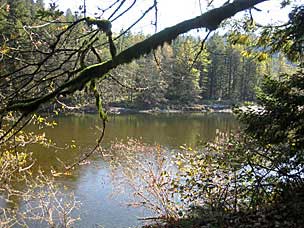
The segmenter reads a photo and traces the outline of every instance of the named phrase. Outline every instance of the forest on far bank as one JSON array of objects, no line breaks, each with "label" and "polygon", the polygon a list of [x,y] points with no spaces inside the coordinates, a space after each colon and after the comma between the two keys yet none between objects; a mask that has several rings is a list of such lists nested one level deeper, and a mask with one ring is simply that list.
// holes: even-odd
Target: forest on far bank
[{"label": "forest on far bank", "polygon": [[[256,102],[256,90],[261,84],[265,75],[278,75],[284,73],[291,73],[295,71],[295,66],[281,53],[270,55],[264,53],[260,54],[246,52],[246,42],[250,42],[255,37],[246,37],[246,41],[242,40],[233,40],[234,33],[229,32],[225,34],[214,33],[204,44],[205,48],[200,50],[201,42],[199,38],[189,35],[183,35],[174,40],[171,44],[167,44],[147,55],[126,65],[119,66],[108,74],[109,79],[98,86],[105,105],[140,109],[151,108],[178,108],[206,104],[222,104],[230,106],[246,101]],[[94,99],[90,100],[85,90],[75,93],[72,98],[63,98],[64,103],[70,106],[79,107],[94,104]],[[118,51],[145,39],[150,36],[142,33],[134,34],[128,32],[122,36],[122,42],[117,44]],[[109,53],[105,53],[104,59],[110,58]]]},{"label": "forest on far bank", "polygon": [[[269,55],[262,55],[248,54],[244,45],[232,40],[233,33],[222,35],[215,33],[205,42],[206,47],[198,57],[197,55],[201,44],[199,39],[189,35],[179,37],[170,44],[167,44],[153,53],[146,56],[127,65],[122,66],[109,73],[114,77],[128,87],[123,89],[116,86],[114,81],[107,81],[107,84],[101,87],[102,94],[109,103],[129,105],[134,107],[154,107],[179,106],[199,104],[221,103],[230,105],[239,103],[245,101],[250,101],[254,102],[256,99],[255,95],[256,89],[261,83],[265,75],[277,75],[283,73],[293,72],[296,69],[287,60],[283,54]],[[125,41],[132,42],[147,38],[144,35],[132,34],[129,33],[124,36]],[[254,40],[254,36],[246,38]]]},{"label": "forest on far bank", "polygon": [[[154,13],[153,24],[157,28],[159,2],[164,0],[116,0],[102,1],[99,17],[87,17],[85,4],[90,0],[84,0],[78,12],[62,12],[53,0],[46,8],[44,0],[0,0],[0,201],[0,227],[10,228],[15,226],[30,227],[34,224],[41,227],[70,227],[77,226],[83,211],[78,205],[76,184],[72,186],[68,195],[61,177],[75,180],[83,166],[89,167],[91,162],[101,162],[102,167],[95,166],[104,175],[112,177],[110,187],[117,180],[117,188],[126,187],[128,193],[134,197],[134,202],[128,205],[148,209],[156,216],[143,218],[149,228],[175,227],[302,227],[304,206],[304,17],[304,6],[301,0],[230,0],[219,6],[215,4],[216,0],[201,0],[207,4],[205,11],[191,18],[149,35],[142,33],[132,33],[132,27],[136,25],[149,13]],[[216,126],[210,127],[208,118],[206,134],[216,132],[215,139],[207,142],[198,133],[193,136],[197,144],[194,148],[181,142],[193,125],[181,126],[179,119],[175,122],[178,128],[156,122],[156,134],[164,127],[179,133],[178,148],[157,144],[154,139],[146,143],[142,140],[144,134],[153,135],[147,126],[140,132],[135,122],[136,139],[130,138],[106,142],[108,129],[112,127],[108,117],[107,107],[182,109],[199,105],[216,103],[233,105],[233,113],[241,126],[235,131],[220,132]],[[280,3],[271,10],[289,10],[288,21],[280,23],[258,24],[254,17],[256,12],[267,11],[266,3]],[[76,116],[74,121],[63,124],[55,121],[67,118],[58,115],[62,112],[75,112],[82,107],[93,107],[99,115]],[[119,19],[128,18],[128,13],[138,12],[142,15],[124,31],[112,31],[112,25]],[[54,133],[58,140],[62,138],[65,143],[61,146],[47,134],[47,129],[58,127],[60,134]],[[204,30],[201,38],[191,36],[188,32]],[[125,130],[120,123],[114,132],[115,137]],[[96,186],[101,182],[94,176],[89,188]],[[48,155],[54,155],[57,166],[52,166]],[[88,128],[82,120],[86,118],[94,120]],[[48,169],[43,170],[39,163],[43,157]],[[95,213],[97,219],[104,212],[92,207]],[[142,5],[143,12],[136,7],[143,2],[149,2],[150,6]],[[62,159],[56,156],[59,149],[66,157]],[[91,204],[104,203],[92,197]],[[143,123],[148,121],[147,115],[142,114]],[[116,218],[120,220],[120,214],[111,212]],[[187,119],[188,113],[179,117]],[[87,128],[87,135],[80,127]],[[242,11],[241,17],[233,17]],[[208,117],[210,113],[198,116]]]},{"label": "forest on far bank", "polygon": [[[170,43],[166,43],[151,53],[129,63],[118,67],[107,74],[107,80],[96,85],[105,106],[112,106],[138,108],[171,108],[195,105],[219,103],[231,105],[246,101],[256,101],[255,92],[265,75],[274,75],[293,72],[295,68],[282,53],[268,54],[263,52],[258,54],[253,50],[248,50],[248,46],[257,36],[253,33],[247,36],[240,36],[235,31],[235,25],[231,24],[225,29],[225,33],[211,32],[208,38],[202,43],[201,39],[190,34],[183,35],[178,37]],[[81,18],[80,14],[74,13],[69,9],[64,13],[60,13],[54,4],[53,14],[48,15],[43,1],[11,1],[7,17],[10,23],[0,23],[0,31],[4,36],[14,38],[5,43],[1,50],[5,54],[11,45],[27,46],[28,35],[26,29],[20,31],[19,27],[26,24],[36,24],[39,20],[59,16],[59,20],[73,23]],[[111,57],[110,52],[104,49],[108,38],[103,34],[96,34],[95,47],[91,50],[85,50],[73,57],[73,51],[70,58],[68,47],[65,54],[56,56],[55,60],[48,60],[46,74],[56,73],[57,62],[63,62],[64,69],[73,68],[74,61],[87,65],[94,64],[97,54],[100,62],[105,61]],[[95,97],[88,92],[89,88],[84,90],[78,91],[71,96],[63,97],[58,97],[58,103],[54,103],[57,109],[68,107],[72,110],[83,107],[95,105]],[[150,36],[143,33],[134,33],[121,31],[120,40],[114,42],[118,53],[128,47],[146,39]],[[79,37],[79,32],[88,32],[91,28],[86,24],[79,24],[74,30],[69,33],[69,40],[80,43],[82,38]],[[17,71],[19,63],[9,57],[1,63],[2,74]],[[51,38],[65,29],[68,25],[59,26],[55,24],[47,27],[47,36]],[[34,48],[48,48],[50,40],[40,40],[36,37],[31,37]],[[9,83],[13,90],[23,87],[22,80],[20,84],[9,80],[2,85],[2,93],[10,92],[6,90]],[[33,57],[39,61],[43,57],[42,53],[36,52]],[[22,51],[16,55],[23,58],[30,54]],[[62,80],[68,80],[65,78],[56,80],[57,85]],[[25,84],[32,83],[25,78]],[[42,86],[41,90],[49,89]]]}]

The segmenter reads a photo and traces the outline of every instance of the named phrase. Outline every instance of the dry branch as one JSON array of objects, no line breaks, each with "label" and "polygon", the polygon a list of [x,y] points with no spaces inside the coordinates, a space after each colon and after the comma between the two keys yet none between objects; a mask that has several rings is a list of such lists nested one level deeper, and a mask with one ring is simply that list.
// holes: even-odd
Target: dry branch
[{"label": "dry branch", "polygon": [[76,91],[82,89],[87,83],[93,79],[105,79],[108,72],[120,65],[129,63],[134,60],[144,55],[149,53],[165,43],[170,43],[179,35],[187,32],[193,29],[202,28],[206,28],[210,31],[217,29],[221,22],[233,16],[237,13],[253,7],[258,4],[269,0],[235,0],[234,2],[209,11],[197,17],[182,22],[171,27],[169,27],[134,45],[118,54],[114,59],[105,62],[92,65],[79,72],[78,76],[63,84],[51,93],[38,97],[30,99],[15,101],[7,106],[3,111],[17,110],[22,112],[29,113],[37,109],[40,105],[49,101],[60,95],[71,94]]}]

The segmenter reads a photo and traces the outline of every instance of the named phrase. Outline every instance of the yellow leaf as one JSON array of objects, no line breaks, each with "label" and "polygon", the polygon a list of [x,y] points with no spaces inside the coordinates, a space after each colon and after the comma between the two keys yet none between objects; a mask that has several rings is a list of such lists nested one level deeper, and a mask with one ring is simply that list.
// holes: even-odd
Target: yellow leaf
[{"label": "yellow leaf", "polygon": [[42,117],[40,116],[39,115],[37,119],[39,123],[42,123],[45,119]]},{"label": "yellow leaf", "polygon": [[248,36],[246,35],[240,35],[238,38],[238,43],[241,44],[245,44],[248,40]]},{"label": "yellow leaf", "polygon": [[262,61],[267,60],[268,56],[268,54],[263,52],[259,54],[258,57],[258,61]]},{"label": "yellow leaf", "polygon": [[3,45],[0,50],[0,53],[3,54],[8,54],[10,50],[10,48],[8,46],[4,45]]}]

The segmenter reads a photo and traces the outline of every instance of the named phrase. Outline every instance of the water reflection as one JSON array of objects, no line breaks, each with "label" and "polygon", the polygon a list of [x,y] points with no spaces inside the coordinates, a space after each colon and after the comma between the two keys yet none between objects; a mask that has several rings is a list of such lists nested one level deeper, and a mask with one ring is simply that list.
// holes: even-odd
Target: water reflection
[{"label": "water reflection", "polygon": [[[238,128],[238,123],[231,114],[217,113],[209,114],[173,114],[149,115],[145,114],[131,115],[111,116],[107,126],[106,135],[102,146],[107,147],[114,139],[123,140],[130,138],[135,138],[149,144],[159,144],[166,147],[175,148],[180,145],[186,144],[194,148],[201,139],[205,141],[214,139],[217,130],[225,132],[233,130]],[[110,176],[110,169],[108,164],[100,158],[92,160],[90,164],[79,167],[73,176],[57,179],[61,182],[69,186],[70,190],[75,192],[77,199],[82,202],[81,209],[81,220],[76,227],[96,227],[99,223],[104,227],[128,227],[138,224],[137,217],[144,217],[146,212],[140,209],[128,208],[121,204],[128,198],[128,194],[113,198],[109,197],[115,188],[112,184]],[[58,148],[43,148],[39,146],[33,146],[29,149],[34,152],[34,156],[42,169],[47,171],[61,167],[60,160],[67,164],[72,163],[76,157],[92,148],[95,144],[100,132],[96,127],[101,125],[101,122],[96,115],[87,115],[83,116],[77,116],[61,117],[57,119],[58,127],[51,129],[42,129],[41,132],[45,131],[47,137],[53,140]],[[76,143],[76,148],[71,148],[70,145]]]}]

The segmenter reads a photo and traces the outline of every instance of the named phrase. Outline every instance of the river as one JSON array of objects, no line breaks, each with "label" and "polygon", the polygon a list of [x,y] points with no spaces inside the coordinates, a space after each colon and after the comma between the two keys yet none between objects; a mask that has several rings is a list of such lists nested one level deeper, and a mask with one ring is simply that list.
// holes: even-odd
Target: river
[{"label": "river", "polygon": [[[129,138],[134,138],[150,145],[159,144],[169,149],[176,149],[181,145],[185,144],[194,148],[202,141],[212,140],[215,136],[217,131],[227,132],[238,128],[239,124],[231,114],[223,113],[207,113],[203,114],[139,114],[110,116],[107,126],[105,137],[103,143],[103,147],[109,147],[114,140],[126,140]],[[113,185],[110,174],[111,170],[109,164],[100,157],[90,158],[90,163],[78,167],[75,171],[72,176],[58,178],[63,183],[67,186],[67,190],[75,193],[76,199],[81,202],[80,209],[80,214],[81,220],[76,223],[74,227],[97,227],[114,228],[131,227],[141,223],[136,218],[147,216],[149,212],[139,208],[132,208],[128,207],[124,204],[128,199],[128,194],[123,194],[112,196],[113,191],[117,186]],[[30,148],[41,169],[47,171],[61,167],[60,160],[67,164],[71,163],[81,154],[93,148],[100,133],[101,122],[96,115],[84,115],[82,116],[76,116],[58,117],[56,120],[58,126],[54,128],[47,128],[39,131],[45,132],[47,137],[56,143],[56,147],[44,148],[37,146],[33,146]]]}]

